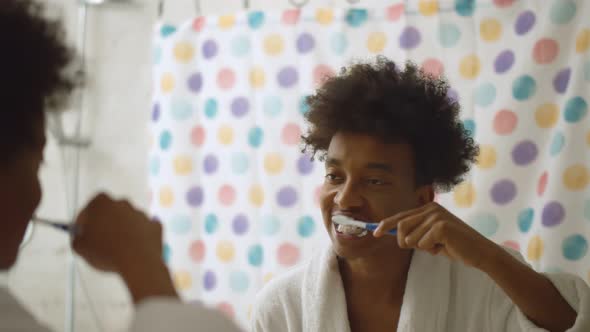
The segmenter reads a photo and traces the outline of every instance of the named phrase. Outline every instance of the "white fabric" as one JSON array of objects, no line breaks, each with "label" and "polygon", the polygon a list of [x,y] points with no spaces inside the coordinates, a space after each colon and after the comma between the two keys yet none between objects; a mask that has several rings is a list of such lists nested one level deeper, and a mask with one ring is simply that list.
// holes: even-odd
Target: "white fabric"
[{"label": "white fabric", "polygon": [[[406,332],[445,331],[544,331],[530,322],[497,285],[486,275],[480,271],[440,256],[433,256],[420,251],[415,251],[411,262],[397,331]],[[340,276],[336,256],[330,248],[307,263],[270,282],[261,292],[257,298],[252,312],[251,332],[288,331],[322,332],[327,331],[350,331],[344,290]],[[590,331],[590,290],[581,279],[565,274],[550,274],[549,278],[568,302],[578,313],[576,325],[568,331]],[[522,261],[522,257],[515,253],[513,254]]]},{"label": "white fabric", "polygon": [[[131,332],[160,332],[164,331],[173,332],[205,331],[234,332],[240,331],[233,323],[217,311],[210,310],[198,305],[183,304],[177,300],[162,298],[147,299],[137,307],[135,316],[129,330]],[[0,286],[0,331],[29,332],[51,332],[48,328],[44,327],[26,310],[6,288]]]}]

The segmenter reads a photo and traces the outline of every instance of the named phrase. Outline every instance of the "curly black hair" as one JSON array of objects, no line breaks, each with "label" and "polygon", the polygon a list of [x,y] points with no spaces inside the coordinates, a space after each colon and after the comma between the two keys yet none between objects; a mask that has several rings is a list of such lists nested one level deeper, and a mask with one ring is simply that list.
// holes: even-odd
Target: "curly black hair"
[{"label": "curly black hair", "polygon": [[3,48],[0,52],[0,152],[2,152],[2,160],[8,160],[34,143],[34,129],[44,118],[44,111],[58,111],[66,104],[73,89],[80,83],[81,73],[75,67],[75,52],[65,44],[64,32],[59,21],[46,18],[44,5],[30,0],[2,0],[0,7],[0,44]]},{"label": "curly black hair", "polygon": [[338,132],[347,132],[372,135],[387,143],[408,143],[411,147],[415,158],[416,176],[416,185],[433,185],[437,191],[447,191],[462,181],[463,175],[468,172],[478,153],[478,148],[459,118],[460,108],[459,103],[448,97],[449,83],[443,78],[436,78],[418,69],[415,64],[408,62],[402,70],[394,62],[380,56],[373,62],[357,63],[341,70],[339,74],[326,80],[317,91],[306,99],[309,109],[305,116],[309,126],[307,132],[303,137],[303,151],[315,156],[319,152],[321,161],[323,160],[333,136]]}]

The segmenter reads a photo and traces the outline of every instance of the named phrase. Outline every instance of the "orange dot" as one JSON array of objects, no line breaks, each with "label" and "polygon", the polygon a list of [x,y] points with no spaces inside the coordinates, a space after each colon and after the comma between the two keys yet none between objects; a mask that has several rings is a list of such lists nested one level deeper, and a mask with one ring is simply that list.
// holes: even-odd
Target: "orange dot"
[{"label": "orange dot", "polygon": [[576,52],[581,53],[582,53],[586,51],[590,48],[590,29],[583,29],[579,34],[576,40]]},{"label": "orange dot", "polygon": [[204,241],[199,240],[192,243],[189,249],[189,255],[193,261],[198,263],[202,262],[205,256],[205,246],[203,242]]},{"label": "orange dot", "polygon": [[370,52],[374,53],[378,53],[383,51],[385,47],[387,40],[385,33],[381,32],[372,32],[367,40],[367,47]]},{"label": "orange dot", "polygon": [[548,173],[545,171],[541,176],[538,181],[537,192],[538,195],[541,196],[544,194],[547,186],[548,180]]},{"label": "orange dot", "polygon": [[397,4],[391,6],[387,8],[387,16],[388,20],[392,21],[396,21],[400,19],[404,12],[404,4]]},{"label": "orange dot", "polygon": [[589,131],[586,136],[586,142],[589,148],[590,146],[590,131]]},{"label": "orange dot", "polygon": [[538,64],[547,64],[553,62],[556,58],[558,54],[559,50],[559,45],[555,40],[547,38],[543,38],[538,41],[534,46],[533,51],[533,57]]},{"label": "orange dot", "polygon": [[508,110],[501,110],[495,115],[494,122],[493,127],[494,125],[494,130],[497,134],[502,135],[507,135],[512,133],[515,129],[517,125],[518,121],[517,115],[513,112]]},{"label": "orange dot", "polygon": [[474,186],[469,182],[463,182],[455,189],[454,194],[454,199],[455,203],[458,207],[465,208],[471,207],[473,205],[476,198],[476,194]]},{"label": "orange dot", "polygon": [[291,9],[289,10],[285,10],[282,15],[282,22],[287,25],[292,25],[297,23],[299,19],[300,15],[300,10],[298,9]]},{"label": "orange dot", "polygon": [[541,128],[545,129],[554,127],[558,120],[559,116],[559,110],[558,106],[552,103],[547,103],[538,107],[535,113],[535,118],[537,125]]},{"label": "orange dot", "polygon": [[187,290],[191,288],[192,284],[192,278],[189,272],[185,271],[178,271],[174,273],[173,281],[174,280],[175,287],[181,290]]},{"label": "orange dot", "polygon": [[203,127],[202,126],[198,126],[194,128],[193,128],[191,132],[191,143],[196,146],[199,147],[203,145],[205,138],[205,131]]},{"label": "orange dot", "polygon": [[187,175],[191,173],[193,169],[193,162],[191,157],[189,156],[178,156],[174,159],[173,164],[176,176],[177,175]]},{"label": "orange dot", "polygon": [[172,206],[174,202],[174,194],[173,190],[169,187],[165,187],[161,188],[159,197],[160,199],[160,205],[163,207],[167,208]]},{"label": "orange dot", "polygon": [[495,148],[491,145],[482,145],[480,148],[480,152],[478,157],[477,160],[477,166],[483,169],[488,169],[493,168],[496,164],[497,158],[497,154]]},{"label": "orange dot", "polygon": [[205,24],[205,17],[201,16],[194,20],[192,25],[192,29],[198,32],[201,31]]},{"label": "orange dot", "polygon": [[477,55],[470,55],[465,57],[461,60],[460,67],[460,73],[463,78],[468,79],[475,79],[479,75],[481,67],[480,61]]},{"label": "orange dot", "polygon": [[288,243],[286,243],[281,245],[278,249],[277,254],[278,261],[280,265],[287,266],[293,266],[299,261],[300,255],[299,249],[295,245]]},{"label": "orange dot", "polygon": [[174,76],[170,73],[166,73],[162,75],[160,83],[162,92],[165,93],[171,92],[174,88],[175,86]]},{"label": "orange dot", "polygon": [[587,166],[580,164],[570,166],[566,169],[563,175],[563,180],[564,184],[569,190],[574,191],[581,191],[585,189],[588,185],[590,181],[590,173]]},{"label": "orange dot", "polygon": [[544,247],[542,239],[537,235],[535,235],[529,242],[527,249],[527,256],[530,261],[538,261],[541,257],[543,255],[543,251]]},{"label": "orange dot", "polygon": [[444,72],[444,67],[442,63],[437,59],[433,58],[430,58],[423,62],[423,63],[421,67],[422,71],[426,73],[435,77],[440,77]]},{"label": "orange dot", "polygon": [[517,242],[510,240],[503,242],[502,245],[509,248],[513,249],[517,251],[520,251],[520,246]]}]

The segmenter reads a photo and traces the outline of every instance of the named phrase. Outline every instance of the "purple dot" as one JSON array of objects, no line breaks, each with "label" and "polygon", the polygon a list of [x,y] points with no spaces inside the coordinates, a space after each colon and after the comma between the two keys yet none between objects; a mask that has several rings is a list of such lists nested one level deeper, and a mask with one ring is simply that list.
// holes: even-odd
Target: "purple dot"
[{"label": "purple dot", "polygon": [[248,100],[244,97],[238,97],[233,100],[233,101],[231,105],[232,114],[237,117],[239,118],[243,116],[248,112],[249,108],[249,104]]},{"label": "purple dot", "polygon": [[523,35],[527,33],[534,26],[536,18],[535,19],[535,14],[531,11],[526,11],[522,13],[518,16],[518,17],[515,24],[515,32],[519,35]]},{"label": "purple dot", "polygon": [[217,55],[218,47],[214,40],[208,40],[203,44],[202,49],[203,56],[207,59],[210,59]]},{"label": "purple dot", "polygon": [[419,44],[421,40],[421,36],[419,30],[414,27],[409,26],[411,27],[406,27],[400,36],[399,40],[400,46],[401,48],[406,49],[411,49],[415,48]]},{"label": "purple dot", "polygon": [[297,201],[297,193],[294,188],[290,187],[284,187],[278,192],[277,197],[277,201],[280,206],[285,207],[292,207]]},{"label": "purple dot", "polygon": [[514,148],[512,152],[512,156],[514,163],[520,166],[524,166],[529,164],[534,161],[537,157],[538,151],[537,147],[535,143],[529,140],[525,140],[517,144]]},{"label": "purple dot", "polygon": [[205,290],[209,291],[213,290],[216,286],[217,282],[217,279],[215,273],[212,271],[207,271],[204,276],[203,281],[204,286]]},{"label": "purple dot", "polygon": [[570,80],[571,74],[571,69],[569,68],[565,68],[558,72],[553,81],[553,85],[555,90],[559,93],[563,93],[567,90],[568,84]]},{"label": "purple dot", "polygon": [[216,172],[218,168],[218,159],[213,155],[208,155],[204,160],[203,165],[204,163],[204,171],[209,175],[210,175]]},{"label": "purple dot", "polygon": [[297,83],[298,79],[298,75],[297,70],[293,67],[284,67],[278,74],[278,81],[279,85],[285,88],[288,88],[292,86]]},{"label": "purple dot", "polygon": [[152,114],[152,118],[153,122],[157,122],[159,120],[161,112],[159,103],[155,103],[153,106]]},{"label": "purple dot", "polygon": [[313,49],[315,45],[315,41],[313,37],[313,36],[308,33],[302,33],[298,38],[296,43],[297,45],[297,50],[301,53],[307,53]]},{"label": "purple dot", "polygon": [[517,190],[516,186],[513,181],[506,179],[498,181],[494,184],[491,190],[491,195],[492,199],[495,203],[500,205],[504,205],[510,202],[515,198]]},{"label": "purple dot", "polygon": [[200,206],[203,202],[204,197],[202,188],[201,188],[197,186],[192,188],[188,191],[186,196],[187,202],[189,206],[196,207]]},{"label": "purple dot", "polygon": [[455,102],[459,102],[459,96],[457,91],[453,89],[449,89],[447,93],[447,97],[451,100]]},{"label": "purple dot", "polygon": [[244,215],[242,214],[238,214],[233,220],[233,227],[234,233],[238,235],[242,235],[246,233],[248,231],[249,225],[248,218]]},{"label": "purple dot", "polygon": [[203,81],[202,80],[202,76],[200,73],[196,73],[192,75],[191,75],[188,80],[188,84],[189,90],[195,93],[197,93],[201,91]]},{"label": "purple dot", "polygon": [[549,227],[556,226],[562,222],[565,216],[565,210],[560,203],[556,201],[552,201],[545,205],[542,212],[542,225]]},{"label": "purple dot", "polygon": [[300,174],[305,175],[309,174],[312,172],[313,168],[313,163],[309,155],[302,155],[299,159],[297,163],[297,167]]},{"label": "purple dot", "polygon": [[507,71],[511,68],[514,63],[515,58],[514,53],[510,50],[506,50],[502,52],[496,57],[494,64],[495,71],[498,73],[503,73]]}]

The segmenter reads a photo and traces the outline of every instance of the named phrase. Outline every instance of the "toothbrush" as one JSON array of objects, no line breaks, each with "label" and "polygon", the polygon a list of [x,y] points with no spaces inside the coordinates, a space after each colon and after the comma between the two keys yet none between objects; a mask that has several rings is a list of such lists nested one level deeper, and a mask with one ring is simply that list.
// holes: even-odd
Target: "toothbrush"
[{"label": "toothbrush", "polygon": [[67,232],[73,235],[77,234],[79,230],[74,225],[66,223],[51,221],[46,219],[35,217],[33,217],[33,221],[37,223],[49,226],[62,231]]},{"label": "toothbrush", "polygon": [[[343,215],[334,215],[336,216],[332,216],[332,221],[335,223],[342,225],[348,225],[353,226],[364,229],[370,231],[374,231],[380,225],[377,223],[368,223],[356,220],[353,219]],[[392,235],[397,235],[397,229],[393,229],[386,233]]]}]

